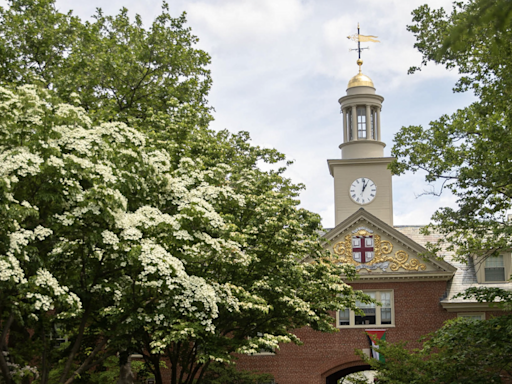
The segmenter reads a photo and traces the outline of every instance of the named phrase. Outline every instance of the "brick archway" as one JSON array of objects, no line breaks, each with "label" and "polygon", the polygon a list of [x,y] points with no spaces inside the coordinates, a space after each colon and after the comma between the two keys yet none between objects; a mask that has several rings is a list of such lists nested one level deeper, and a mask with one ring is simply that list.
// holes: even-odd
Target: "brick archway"
[{"label": "brick archway", "polygon": [[348,362],[332,368],[322,375],[325,379],[325,384],[336,384],[339,379],[353,373],[359,372],[372,369],[370,365],[366,364],[361,360],[355,360],[357,361]]}]

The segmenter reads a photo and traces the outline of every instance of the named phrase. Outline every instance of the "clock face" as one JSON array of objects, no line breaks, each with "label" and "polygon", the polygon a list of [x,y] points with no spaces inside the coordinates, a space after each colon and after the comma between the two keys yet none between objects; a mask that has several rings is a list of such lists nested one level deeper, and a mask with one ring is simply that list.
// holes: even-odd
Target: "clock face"
[{"label": "clock face", "polygon": [[376,185],[371,179],[362,177],[357,179],[351,184],[350,189],[350,195],[353,201],[360,205],[367,204],[372,202],[376,195]]}]

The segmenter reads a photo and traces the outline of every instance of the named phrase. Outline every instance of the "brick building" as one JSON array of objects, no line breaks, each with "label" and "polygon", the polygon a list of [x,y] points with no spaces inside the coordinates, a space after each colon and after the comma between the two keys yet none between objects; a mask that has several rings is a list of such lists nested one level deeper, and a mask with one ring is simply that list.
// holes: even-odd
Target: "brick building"
[{"label": "brick building", "polygon": [[436,235],[425,237],[419,233],[420,226],[393,226],[392,177],[387,167],[393,158],[383,156],[385,144],[381,141],[381,121],[380,114],[383,97],[377,94],[372,80],[361,72],[362,61],[358,59],[359,73],[349,81],[346,95],[339,99],[343,116],[343,142],[340,146],[342,159],[328,160],[329,170],[334,179],[335,203],[335,227],[324,235],[326,246],[340,262],[354,265],[359,272],[359,279],[349,284],[376,298],[383,306],[361,306],[366,316],[359,316],[348,310],[332,314],[339,332],[334,334],[324,334],[305,327],[295,331],[305,345],[283,345],[273,353],[262,353],[251,356],[241,356],[238,364],[241,369],[257,370],[274,374],[276,384],[332,384],[349,373],[369,369],[354,352],[358,348],[370,353],[369,342],[366,331],[378,329],[386,333],[386,340],[416,342],[420,337],[441,327],[446,320],[458,316],[465,316],[485,319],[493,314],[487,305],[455,298],[456,294],[472,286],[489,284],[508,289],[511,285],[505,280],[511,273],[511,253],[488,259],[477,266],[471,260],[466,264],[455,262],[448,251],[442,254],[444,261],[434,258],[424,259],[421,255],[427,242],[436,242]]}]

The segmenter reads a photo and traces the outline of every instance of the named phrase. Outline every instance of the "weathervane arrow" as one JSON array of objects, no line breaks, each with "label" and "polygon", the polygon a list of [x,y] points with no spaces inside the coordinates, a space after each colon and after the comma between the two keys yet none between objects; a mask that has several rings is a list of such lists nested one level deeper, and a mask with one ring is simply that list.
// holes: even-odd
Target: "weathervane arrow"
[{"label": "weathervane arrow", "polygon": [[[358,43],[358,45],[357,49],[350,49],[351,51],[353,50],[357,50],[358,52],[358,58],[360,61],[361,57],[361,51],[365,49],[370,49],[367,47],[361,48],[360,43],[363,42],[379,42],[381,41],[377,40],[377,36],[371,35],[361,35],[360,33],[360,29],[359,24],[358,22],[357,32],[359,33],[347,36],[348,39],[354,41]],[[361,63],[362,65],[362,60]]]},{"label": "weathervane arrow", "polygon": [[355,34],[347,36],[348,40],[349,39],[356,42],[379,42],[381,41],[377,40],[377,36],[370,35],[366,35]]}]

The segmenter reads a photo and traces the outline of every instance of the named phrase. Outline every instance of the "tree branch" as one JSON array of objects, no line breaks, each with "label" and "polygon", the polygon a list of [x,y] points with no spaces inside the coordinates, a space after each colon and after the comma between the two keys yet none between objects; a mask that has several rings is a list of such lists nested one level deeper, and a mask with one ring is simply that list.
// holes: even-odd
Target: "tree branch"
[{"label": "tree branch", "polygon": [[60,383],[64,383],[65,379],[69,374],[73,360],[79,349],[82,342],[86,324],[91,311],[91,304],[90,302],[82,318],[81,324],[80,324],[77,338],[68,357],[64,370],[61,377],[59,381]]},{"label": "tree branch", "polygon": [[2,332],[0,343],[0,368],[4,377],[6,384],[12,384],[12,377],[4,355],[4,347],[7,351],[7,347],[6,339],[10,328],[14,320],[14,315],[12,311],[5,323]]},{"label": "tree branch", "polygon": [[[77,377],[84,371],[100,363],[106,359],[114,354],[115,352],[107,353],[101,358],[93,363],[90,363],[99,352],[106,344],[108,339],[104,338],[94,349],[92,352],[77,370],[75,370],[72,376],[68,380],[63,383],[66,384],[71,384],[74,380]],[[61,382],[63,380],[61,377]]]}]

